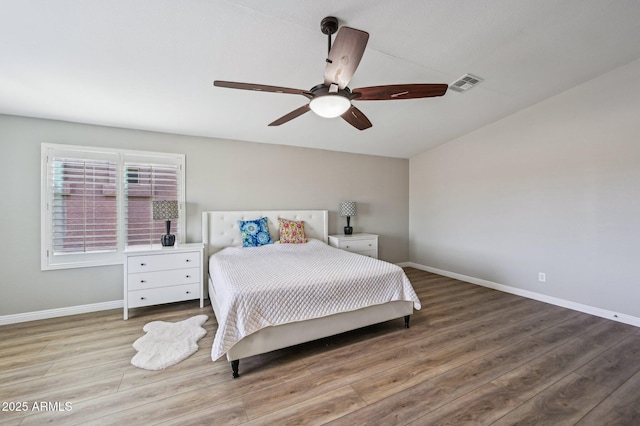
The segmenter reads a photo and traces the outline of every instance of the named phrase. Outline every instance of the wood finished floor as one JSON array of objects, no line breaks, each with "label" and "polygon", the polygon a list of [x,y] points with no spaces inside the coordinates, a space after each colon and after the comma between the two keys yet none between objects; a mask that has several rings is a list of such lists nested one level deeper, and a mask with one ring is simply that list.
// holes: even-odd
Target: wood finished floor
[{"label": "wood finished floor", "polygon": [[[409,268],[405,269],[424,306],[412,316],[411,329],[404,329],[402,319],[240,361],[240,379],[232,380],[230,366],[224,359],[212,363],[209,352],[217,324],[209,306],[199,309],[196,301],[132,310],[130,320],[123,322],[121,309],[0,327],[0,402],[28,402],[28,412],[0,411],[0,424],[111,424],[144,425],[233,424],[437,425],[441,424],[510,425],[640,425],[640,332],[638,328]],[[179,364],[157,373],[136,368],[129,363],[135,352],[131,345],[142,333],[143,324],[155,320],[178,321],[203,312],[210,315],[198,353]],[[71,402],[71,411],[31,411],[34,402]]]}]

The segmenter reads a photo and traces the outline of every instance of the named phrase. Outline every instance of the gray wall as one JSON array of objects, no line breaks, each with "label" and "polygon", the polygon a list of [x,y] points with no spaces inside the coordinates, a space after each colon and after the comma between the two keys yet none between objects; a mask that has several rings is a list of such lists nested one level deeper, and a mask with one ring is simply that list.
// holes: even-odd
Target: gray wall
[{"label": "gray wall", "polygon": [[0,212],[4,225],[1,233],[0,258],[2,269],[0,280],[0,316],[118,300],[123,298],[122,265],[40,272],[40,144],[44,142],[166,152],[184,153],[186,157],[187,242],[201,242],[201,210],[287,209],[329,209],[329,233],[339,233],[346,220],[336,215],[340,200],[354,200],[358,202],[358,215],[351,219],[355,232],[370,232],[380,234],[380,257],[391,262],[408,261],[409,197],[409,160],[341,153],[322,150],[158,133],[0,115],[0,145],[4,160],[0,173],[2,196]]},{"label": "gray wall", "polygon": [[[640,99],[640,61],[636,61],[486,127],[410,159],[410,259],[419,264],[640,318]],[[538,272],[546,273],[546,283],[538,282]]]}]

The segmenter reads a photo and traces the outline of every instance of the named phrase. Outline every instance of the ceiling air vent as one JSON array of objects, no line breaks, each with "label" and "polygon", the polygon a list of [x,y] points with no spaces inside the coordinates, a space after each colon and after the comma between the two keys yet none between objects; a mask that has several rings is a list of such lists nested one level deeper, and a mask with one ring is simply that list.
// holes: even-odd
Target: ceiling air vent
[{"label": "ceiling air vent", "polygon": [[479,77],[469,74],[465,75],[449,85],[449,89],[458,92],[465,92],[479,83],[483,81],[483,79]]}]

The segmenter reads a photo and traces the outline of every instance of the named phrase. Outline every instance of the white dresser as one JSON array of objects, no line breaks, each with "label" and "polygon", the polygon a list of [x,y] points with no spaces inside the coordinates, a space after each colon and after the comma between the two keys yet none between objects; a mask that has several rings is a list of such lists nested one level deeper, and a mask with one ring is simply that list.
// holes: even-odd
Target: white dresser
[{"label": "white dresser", "polygon": [[191,243],[177,245],[173,247],[149,246],[127,248],[124,254],[124,320],[128,319],[128,309],[146,306],[195,299],[199,299],[201,309],[204,303],[203,294],[203,243]]},{"label": "white dresser", "polygon": [[351,235],[329,235],[329,245],[337,248],[356,253],[375,258],[378,259],[378,235],[365,233],[355,233]]}]

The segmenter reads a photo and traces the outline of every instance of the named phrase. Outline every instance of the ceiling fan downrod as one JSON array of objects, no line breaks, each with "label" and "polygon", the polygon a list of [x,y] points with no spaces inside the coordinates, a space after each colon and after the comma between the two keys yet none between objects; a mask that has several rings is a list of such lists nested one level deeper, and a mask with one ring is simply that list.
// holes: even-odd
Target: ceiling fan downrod
[{"label": "ceiling fan downrod", "polygon": [[[321,29],[322,33],[328,35],[328,51],[327,55],[328,57],[331,50],[332,40],[331,38],[332,34],[336,33],[338,29],[338,19],[334,17],[330,16],[324,18],[321,22]],[[326,63],[333,63],[327,56]]]}]

